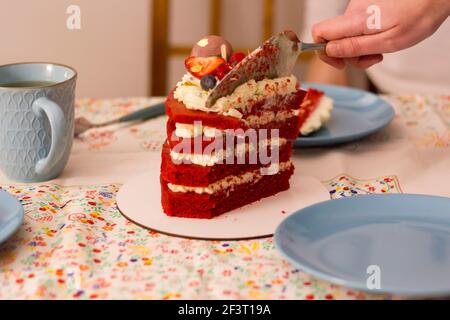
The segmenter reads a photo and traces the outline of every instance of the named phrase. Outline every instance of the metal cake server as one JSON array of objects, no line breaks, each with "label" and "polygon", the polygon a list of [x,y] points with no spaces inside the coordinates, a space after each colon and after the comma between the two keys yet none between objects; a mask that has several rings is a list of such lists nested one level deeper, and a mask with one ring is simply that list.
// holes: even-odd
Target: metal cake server
[{"label": "metal cake server", "polygon": [[259,81],[266,78],[272,79],[291,75],[299,55],[303,52],[319,50],[325,50],[327,43],[305,43],[301,42],[293,31],[287,30],[271,38],[251,53],[225,76],[211,92],[206,102],[206,107],[211,107],[220,98],[230,94],[240,85],[252,79]]},{"label": "metal cake server", "polygon": [[120,123],[138,120],[145,120],[163,115],[166,111],[164,102],[159,103],[131,113],[120,118],[105,122],[96,124],[92,123],[88,120],[86,118],[82,117],[75,119],[75,136],[79,135],[90,129]]}]

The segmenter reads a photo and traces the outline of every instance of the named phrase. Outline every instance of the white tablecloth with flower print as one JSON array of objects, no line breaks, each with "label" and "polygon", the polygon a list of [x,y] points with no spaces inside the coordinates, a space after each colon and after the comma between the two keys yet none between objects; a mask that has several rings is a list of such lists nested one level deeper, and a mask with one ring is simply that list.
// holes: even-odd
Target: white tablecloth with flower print
[{"label": "white tablecloth with flower print", "polygon": [[[146,230],[126,220],[116,208],[115,197],[121,185],[131,177],[159,166],[161,146],[165,138],[165,116],[145,122],[119,125],[89,131],[76,140],[68,167],[59,179],[41,184],[25,185],[8,181],[0,174],[0,187],[18,198],[25,208],[25,220],[18,232],[9,240],[0,246],[0,299],[195,299],[349,299],[390,298],[355,291],[315,279],[285,261],[275,249],[272,238],[231,242],[190,240],[173,237]],[[388,128],[364,140],[334,148],[296,150],[294,157],[297,170],[304,171],[320,180],[330,192],[330,199],[368,193],[420,193],[450,196],[450,96],[436,96],[402,95],[385,97],[396,107],[397,117]],[[98,100],[90,99],[77,101],[76,113],[95,121],[115,118],[153,103],[159,99],[134,98],[132,99]]]}]

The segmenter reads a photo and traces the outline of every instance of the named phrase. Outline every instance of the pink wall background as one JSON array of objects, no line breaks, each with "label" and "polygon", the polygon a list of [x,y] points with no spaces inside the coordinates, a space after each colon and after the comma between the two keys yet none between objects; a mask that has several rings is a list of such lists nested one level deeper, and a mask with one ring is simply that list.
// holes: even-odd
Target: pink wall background
[{"label": "pink wall background", "polygon": [[[52,61],[67,64],[76,68],[79,73],[77,97],[94,97],[103,98],[133,96],[145,96],[149,94],[150,82],[159,80],[150,78],[150,65],[152,0],[0,0],[0,33],[2,38],[0,50],[0,64],[27,61]],[[223,13],[222,34],[236,47],[257,47],[261,41],[262,33],[262,0],[223,0]],[[208,34],[209,15],[209,0],[171,0],[170,42],[174,44],[190,46],[203,35]],[[288,28],[301,32],[303,9],[304,2],[300,0],[275,0],[275,32]],[[81,9],[81,30],[67,30],[66,23],[68,16],[66,10],[69,5],[78,5]],[[174,85],[185,71],[183,65],[183,57],[171,59],[169,66],[169,86]],[[295,72],[299,75],[303,72],[305,66],[300,64]]]},{"label": "pink wall background", "polygon": [[[53,61],[70,65],[77,69],[79,74],[77,97],[106,97],[146,95],[148,86],[149,50],[149,26],[150,1],[144,0],[123,1],[119,0],[0,0],[0,30],[1,37],[0,64],[24,61]],[[81,7],[81,30],[68,30],[66,26],[66,8],[73,3]]]}]

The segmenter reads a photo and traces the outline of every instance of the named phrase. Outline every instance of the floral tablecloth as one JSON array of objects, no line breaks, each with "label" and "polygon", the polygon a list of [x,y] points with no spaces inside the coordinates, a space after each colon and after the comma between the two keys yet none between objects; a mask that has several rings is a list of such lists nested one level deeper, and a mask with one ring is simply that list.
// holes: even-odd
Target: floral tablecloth
[{"label": "floral tablecloth", "polygon": [[[25,220],[19,231],[8,241],[0,245],[0,299],[248,299],[381,299],[392,297],[370,295],[320,281],[295,268],[281,257],[274,247],[272,238],[241,241],[205,241],[177,238],[146,230],[126,220],[117,209],[115,197],[122,184],[132,176],[159,165],[159,152],[165,136],[165,116],[145,122],[114,126],[90,131],[76,140],[68,167],[59,179],[42,184],[24,185],[10,182],[0,175],[0,187],[18,198],[25,208]],[[397,117],[388,128],[362,141],[330,149],[311,149],[297,150],[294,157],[297,169],[313,174],[328,188],[331,198],[347,197],[359,194],[412,192],[450,196],[450,97],[405,95],[385,97],[396,107]],[[76,113],[97,122],[119,116],[153,103],[158,99],[134,98],[132,99],[98,100],[90,99],[77,101]]]}]

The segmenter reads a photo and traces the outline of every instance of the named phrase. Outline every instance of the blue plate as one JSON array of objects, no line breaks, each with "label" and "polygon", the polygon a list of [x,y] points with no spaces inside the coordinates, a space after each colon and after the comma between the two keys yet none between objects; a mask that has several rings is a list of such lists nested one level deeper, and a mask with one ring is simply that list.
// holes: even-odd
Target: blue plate
[{"label": "blue plate", "polygon": [[334,100],[334,107],[330,121],[321,129],[317,132],[305,137],[299,137],[294,144],[295,147],[314,147],[327,146],[345,143],[360,139],[378,131],[388,125],[394,118],[395,112],[391,105],[376,95],[362,90],[351,88],[338,86],[318,84],[310,84],[306,83],[302,85],[305,88],[315,88],[323,91]]},{"label": "blue plate", "polygon": [[10,195],[4,191],[0,190],[0,244],[6,240],[19,228],[22,223],[24,214],[23,208],[18,200]]},{"label": "blue plate", "polygon": [[275,232],[275,243],[280,252],[295,266],[312,275],[336,284],[374,293],[386,293],[399,295],[427,297],[450,296],[450,198],[419,195],[391,194],[358,196],[323,202],[303,209],[291,215],[282,222]]}]

